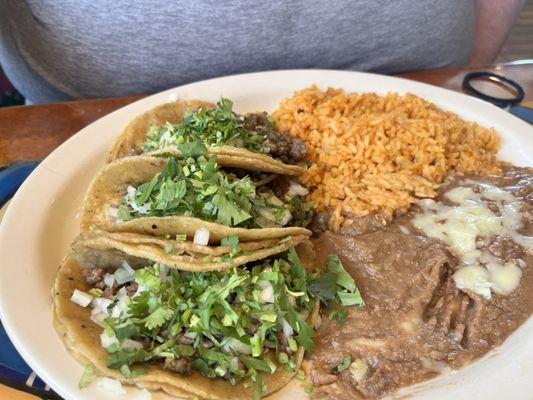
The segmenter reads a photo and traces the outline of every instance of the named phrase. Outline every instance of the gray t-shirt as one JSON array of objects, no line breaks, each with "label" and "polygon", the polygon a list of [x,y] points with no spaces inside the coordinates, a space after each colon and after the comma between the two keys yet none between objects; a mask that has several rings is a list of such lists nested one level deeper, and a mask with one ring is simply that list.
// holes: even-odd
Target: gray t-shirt
[{"label": "gray t-shirt", "polygon": [[452,66],[467,62],[472,46],[475,14],[473,0],[217,0],[152,0],[136,1],[114,0],[0,0],[0,62],[17,88],[32,102],[48,102],[60,100],[151,93],[190,82],[225,75],[264,70],[300,68],[322,68],[373,71],[388,73]]}]

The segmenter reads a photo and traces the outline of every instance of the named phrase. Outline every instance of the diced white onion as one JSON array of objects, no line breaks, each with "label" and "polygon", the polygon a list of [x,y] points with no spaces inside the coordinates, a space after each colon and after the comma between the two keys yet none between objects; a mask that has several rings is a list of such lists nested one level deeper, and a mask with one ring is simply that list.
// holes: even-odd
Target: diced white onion
[{"label": "diced white onion", "polygon": [[109,216],[116,218],[118,218],[118,208],[114,207],[108,207],[107,211]]},{"label": "diced white onion", "polygon": [[289,323],[287,322],[285,318],[282,318],[281,323],[282,321],[282,327],[284,336],[287,338],[291,337],[293,334],[293,329]]},{"label": "diced white onion", "polygon": [[184,336],[190,339],[196,339],[197,335],[197,333],[195,332],[189,332],[189,331],[184,333]]},{"label": "diced white onion", "polygon": [[100,338],[102,347],[107,348],[115,344],[118,344],[119,342],[115,335],[109,336],[107,335],[105,331],[100,335]]},{"label": "diced white onion", "polygon": [[112,287],[115,281],[115,278],[113,274],[108,273],[106,274],[105,274],[103,279],[104,283],[107,287]]},{"label": "diced white onion", "polygon": [[123,311],[121,307],[118,306],[118,303],[112,310],[111,317],[115,318],[119,318],[121,314],[122,310]]},{"label": "diced white onion", "polygon": [[270,203],[271,203],[278,206],[282,206],[284,204],[278,197],[273,194],[267,199]]},{"label": "diced white onion", "polygon": [[167,277],[169,269],[169,268],[167,265],[163,264],[159,264],[159,267],[160,279],[163,280]]},{"label": "diced white onion", "polygon": [[114,318],[118,318],[119,317],[124,313],[124,314],[128,314],[128,306],[127,302],[129,297],[128,295],[125,287],[122,287],[119,291],[117,295],[118,300],[114,307],[113,307],[111,316]]},{"label": "diced white onion", "polygon": [[121,382],[117,380],[108,378],[106,377],[102,377],[96,382],[96,386],[106,391],[115,395],[121,396],[126,394],[126,392],[123,388]]},{"label": "diced white onion", "polygon": [[114,273],[114,277],[118,285],[119,285],[132,281],[134,278],[134,273],[133,273],[129,271],[124,268],[118,268]]},{"label": "diced white onion", "polygon": [[83,307],[87,307],[91,302],[93,298],[94,297],[85,292],[81,291],[77,289],[74,289],[74,291],[71,297],[71,301]]},{"label": "diced white onion", "polygon": [[139,284],[138,285],[136,292],[133,294],[132,298],[137,296],[144,291],[148,290],[143,285]]},{"label": "diced white onion", "polygon": [[203,227],[202,228],[198,228],[195,232],[193,242],[195,244],[204,245],[208,245],[209,242],[210,232],[209,230]]},{"label": "diced white onion", "polygon": [[168,129],[166,129],[162,136],[161,136],[159,140],[159,144],[160,144],[164,145],[170,141],[171,137],[170,133]]},{"label": "diced white onion", "polygon": [[91,321],[92,321],[101,327],[104,327],[104,319],[107,318],[106,314],[103,313],[95,309],[93,309],[91,313],[91,318],[90,316]]},{"label": "diced white onion", "polygon": [[147,214],[151,209],[151,204],[149,203],[147,203],[141,206],[137,205],[138,204],[134,201],[130,201],[129,204],[133,210],[142,214]]},{"label": "diced white onion", "polygon": [[130,185],[127,188],[127,195],[131,197],[134,197],[137,191],[138,190],[134,187]]},{"label": "diced white onion", "polygon": [[168,100],[169,98],[169,102],[176,102],[178,99],[178,95],[176,93],[172,93],[171,95],[170,93]]},{"label": "diced white onion", "polygon": [[147,214],[151,209],[151,203],[147,203],[141,206],[138,205],[135,200],[135,196],[137,192],[136,188],[131,185],[127,187],[127,194],[126,199],[127,203],[133,210],[142,214]]},{"label": "diced white onion", "polygon": [[132,268],[126,260],[123,260],[122,265],[122,267],[130,273],[133,274],[135,273],[134,269]]},{"label": "diced white onion", "polygon": [[229,357],[229,359],[231,367],[232,368],[236,370],[239,369],[239,358],[234,356],[233,357]]},{"label": "diced white onion", "polygon": [[125,287],[121,287],[118,292],[117,294],[119,302],[124,302],[128,297],[127,291]]},{"label": "diced white onion", "polygon": [[130,339],[125,339],[123,343],[122,344],[122,348],[125,349],[133,349],[135,350],[143,348],[143,346],[140,342]]},{"label": "diced white onion", "polygon": [[112,304],[112,300],[103,297],[99,297],[97,298],[93,298],[92,303],[93,311],[102,313],[108,315],[108,311],[107,308]]},{"label": "diced white onion", "polygon": [[290,185],[288,190],[286,194],[290,197],[293,197],[298,196],[302,197],[306,196],[309,192],[305,187],[294,181],[290,181]]},{"label": "diced white onion", "polygon": [[287,225],[291,220],[292,219],[292,215],[289,210],[285,210],[281,219],[279,222],[280,225],[283,226]]},{"label": "diced white onion", "polygon": [[223,348],[225,352],[229,352],[231,350],[244,354],[252,354],[252,351],[251,346],[244,343],[234,338],[229,338]]},{"label": "diced white onion", "polygon": [[259,298],[262,303],[274,303],[274,291],[272,286],[270,282],[265,280],[258,280],[257,283],[262,289],[260,293],[259,294]]}]

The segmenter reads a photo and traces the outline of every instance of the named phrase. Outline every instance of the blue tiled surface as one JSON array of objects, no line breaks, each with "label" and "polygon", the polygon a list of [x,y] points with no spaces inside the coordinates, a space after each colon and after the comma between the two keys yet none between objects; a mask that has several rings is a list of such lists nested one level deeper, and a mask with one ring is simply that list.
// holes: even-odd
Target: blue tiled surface
[{"label": "blue tiled surface", "polygon": [[27,377],[31,374],[32,370],[25,362],[18,353],[12,344],[6,333],[4,328],[0,325],[0,367],[6,367],[23,374]]},{"label": "blue tiled surface", "polygon": [[[39,377],[32,377],[33,372],[30,368],[18,353],[8,337],[4,328],[0,323],[0,383],[13,387],[19,390],[34,394],[44,399],[60,399],[55,393],[47,388],[46,383],[42,381]],[[10,199],[24,181],[38,164],[38,161],[19,163],[0,170],[0,206]]]}]

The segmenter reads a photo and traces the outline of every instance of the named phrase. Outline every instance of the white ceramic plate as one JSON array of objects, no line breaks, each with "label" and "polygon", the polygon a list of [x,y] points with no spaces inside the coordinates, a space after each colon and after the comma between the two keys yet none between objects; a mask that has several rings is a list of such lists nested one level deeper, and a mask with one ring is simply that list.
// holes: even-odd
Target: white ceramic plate
[{"label": "white ceramic plate", "polygon": [[[469,120],[474,120],[483,125],[495,127],[502,137],[501,158],[523,166],[533,166],[533,128],[524,122],[489,104],[461,94],[417,82],[372,74],[318,70],[299,70],[247,74],[204,81],[169,90],[136,102],[108,115],[83,129],[47,157],[25,182],[13,199],[0,229],[0,316],[8,333],[19,352],[40,377],[61,395],[68,399],[111,399],[116,398],[93,387],[80,391],[77,386],[83,368],[68,354],[53,327],[50,309],[52,280],[70,242],[78,231],[78,211],[85,191],[91,178],[104,163],[104,156],[116,136],[129,121],[137,115],[176,96],[214,101],[225,95],[233,100],[238,111],[274,110],[283,98],[314,83],[321,87],[331,86],[359,92],[372,91],[382,94],[392,91],[415,93]],[[496,351],[479,361],[460,370],[401,392],[414,393],[413,399],[527,399],[533,399],[533,318],[531,318]],[[281,391],[279,397],[305,397],[297,383]],[[159,393],[153,399],[166,397]]]}]

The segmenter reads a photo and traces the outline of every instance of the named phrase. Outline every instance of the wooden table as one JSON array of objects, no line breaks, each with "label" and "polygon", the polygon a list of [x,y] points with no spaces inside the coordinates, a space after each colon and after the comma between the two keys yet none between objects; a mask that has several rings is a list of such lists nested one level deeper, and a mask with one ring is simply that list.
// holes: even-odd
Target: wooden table
[{"label": "wooden table", "polygon": [[[0,165],[21,161],[33,160],[43,158],[76,132],[97,119],[117,109],[143,97],[143,96],[124,97],[86,100],[49,104],[0,108]],[[460,91],[463,77],[471,69],[461,68],[444,69],[400,74],[399,76],[406,78]],[[533,64],[517,65],[506,65],[475,69],[489,70],[506,76],[520,83],[525,90],[526,94],[525,100],[533,100]]]}]

